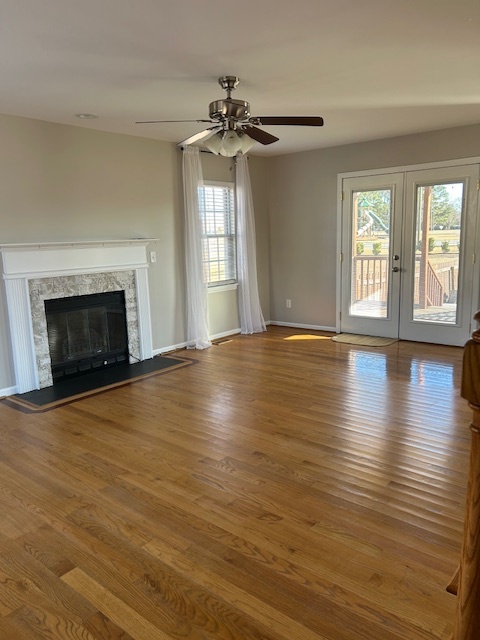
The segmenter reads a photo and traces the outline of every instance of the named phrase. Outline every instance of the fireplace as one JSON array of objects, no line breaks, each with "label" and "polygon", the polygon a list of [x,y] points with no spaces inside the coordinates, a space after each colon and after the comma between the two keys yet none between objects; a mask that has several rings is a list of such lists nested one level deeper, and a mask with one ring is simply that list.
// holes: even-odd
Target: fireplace
[{"label": "fireplace", "polygon": [[[147,245],[155,239],[121,240],[0,245],[9,318],[10,334],[16,381],[15,392],[22,393],[51,386],[54,381],[74,374],[72,364],[70,373],[70,356],[77,350],[76,375],[86,373],[88,365],[92,369],[115,366],[113,359],[132,363],[152,358],[153,354],[148,278]],[[117,310],[105,311],[92,311],[91,333],[88,338],[89,346],[81,345],[81,338],[74,348],[63,345],[65,337],[60,340],[55,333],[61,330],[62,319],[55,319],[49,334],[47,324],[47,308],[61,315],[65,310],[56,310],[53,301],[63,298],[72,299],[93,296],[92,300],[98,300],[95,296],[107,293],[122,295],[125,315],[122,321]],[[97,339],[96,334],[103,322],[109,330],[110,349],[104,353],[102,339]],[[120,346],[116,336],[111,340],[110,327],[114,333],[114,326],[126,332],[127,345]],[[86,337],[87,331],[75,325],[79,336]],[[54,360],[52,364],[51,347],[53,346]],[[57,369],[57,365],[63,367],[63,374]]]},{"label": "fireplace", "polygon": [[110,292],[45,300],[45,312],[53,382],[85,374],[98,369],[121,365],[128,362],[128,347],[125,302],[124,291]]}]

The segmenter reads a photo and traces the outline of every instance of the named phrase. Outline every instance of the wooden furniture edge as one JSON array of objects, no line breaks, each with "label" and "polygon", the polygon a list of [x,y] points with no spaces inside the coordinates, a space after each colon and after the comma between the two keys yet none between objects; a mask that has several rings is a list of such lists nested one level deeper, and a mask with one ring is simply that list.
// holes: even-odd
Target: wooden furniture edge
[{"label": "wooden furniture edge", "polygon": [[[471,445],[465,515],[463,540],[458,581],[457,606],[453,640],[479,640],[480,636],[480,456],[480,330],[477,329],[465,346],[463,361],[461,392],[462,397],[468,401],[473,413],[473,418],[470,426],[471,436]],[[480,312],[476,312],[475,319],[480,323]]]}]

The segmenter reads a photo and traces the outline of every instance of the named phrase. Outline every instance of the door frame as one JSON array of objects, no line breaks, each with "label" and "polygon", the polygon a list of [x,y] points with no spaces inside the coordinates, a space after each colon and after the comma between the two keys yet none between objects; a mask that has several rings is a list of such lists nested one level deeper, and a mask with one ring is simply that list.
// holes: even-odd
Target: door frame
[{"label": "door frame", "polygon": [[[370,170],[351,171],[337,174],[337,247],[336,260],[337,264],[336,271],[336,334],[341,332],[342,274],[342,244],[343,222],[343,180],[349,178],[376,176],[387,174],[404,173],[432,169],[454,167],[464,165],[480,165],[480,155],[475,157],[417,164],[396,166]],[[480,289],[480,260],[477,256],[480,246],[480,196],[477,200],[476,222],[474,250],[474,263],[472,288],[471,315],[470,328],[473,321],[473,315],[479,309]],[[480,187],[480,184],[477,184],[477,191]]]}]

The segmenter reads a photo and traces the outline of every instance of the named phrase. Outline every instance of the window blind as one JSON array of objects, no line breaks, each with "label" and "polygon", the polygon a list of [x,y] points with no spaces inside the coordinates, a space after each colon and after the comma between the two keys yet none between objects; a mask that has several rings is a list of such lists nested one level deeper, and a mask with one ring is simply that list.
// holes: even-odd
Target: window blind
[{"label": "window blind", "polygon": [[199,191],[199,206],[202,225],[202,240],[204,277],[209,286],[216,286],[236,282],[236,240],[234,194],[233,185],[214,185],[206,183]]}]

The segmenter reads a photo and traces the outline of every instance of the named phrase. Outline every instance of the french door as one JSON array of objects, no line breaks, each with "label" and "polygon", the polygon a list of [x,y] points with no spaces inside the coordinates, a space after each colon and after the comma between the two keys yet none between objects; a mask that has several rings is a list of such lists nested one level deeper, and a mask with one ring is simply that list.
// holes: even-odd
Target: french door
[{"label": "french door", "polygon": [[479,171],[479,165],[475,164],[378,175],[347,178],[343,179],[341,291],[340,328],[344,332],[454,345],[463,345],[469,336],[471,319],[477,305],[479,284],[475,262],[476,226]]}]

